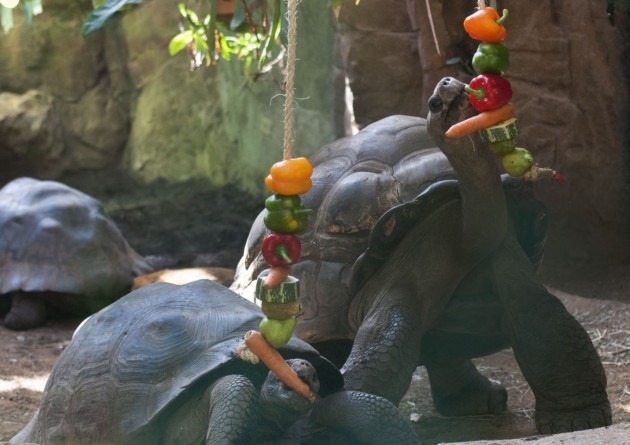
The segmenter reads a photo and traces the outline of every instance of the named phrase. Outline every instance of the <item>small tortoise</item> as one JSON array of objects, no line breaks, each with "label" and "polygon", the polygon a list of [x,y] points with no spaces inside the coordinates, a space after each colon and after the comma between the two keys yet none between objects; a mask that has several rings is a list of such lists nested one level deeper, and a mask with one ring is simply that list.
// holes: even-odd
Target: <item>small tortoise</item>
[{"label": "small tortoise", "polygon": [[4,319],[5,326],[11,329],[27,329],[42,325],[46,320],[46,307],[74,316],[85,316],[95,312],[130,290],[134,276],[149,272],[149,267],[141,256],[130,247],[115,224],[104,212],[99,202],[87,195],[63,184],[53,181],[41,181],[25,177],[14,180],[0,189],[0,294],[11,294],[12,307]]},{"label": "small tortoise", "polygon": [[89,318],[80,326],[52,370],[38,411],[28,424],[10,443],[141,445],[170,444],[185,445],[247,443],[263,443],[281,438],[289,443],[312,442],[324,437],[334,440],[325,443],[394,443],[415,444],[420,443],[413,430],[391,403],[380,397],[354,391],[341,391],[343,380],[338,370],[306,343],[294,337],[279,351],[314,392],[320,394],[313,404],[287,388],[261,363],[255,365],[239,358],[237,352],[246,332],[257,327],[263,315],[257,306],[217,283],[207,280],[201,280],[182,286],[164,283],[154,283],[135,290]]},{"label": "small tortoise", "polygon": [[[315,210],[309,226],[302,236],[303,245],[301,262],[292,266],[292,274],[301,279],[304,314],[298,321],[297,334],[321,351],[341,351],[345,388],[381,395],[397,404],[407,390],[416,366],[426,365],[436,409],[446,415],[499,413],[506,408],[507,391],[480,374],[470,360],[511,346],[521,369],[536,398],[536,421],[539,431],[547,433],[598,427],[611,424],[611,412],[603,367],[587,333],[534,275],[542,257],[546,235],[546,214],[543,205],[533,198],[531,185],[514,178],[500,177],[496,159],[478,134],[456,140],[444,136],[450,126],[474,114],[462,82],[447,77],[439,82],[430,100],[428,120],[397,115],[370,125],[353,137],[334,142],[313,155],[313,188],[303,199],[304,206]],[[266,264],[258,253],[265,231],[262,213],[253,225],[232,288],[250,298],[253,281]]]}]

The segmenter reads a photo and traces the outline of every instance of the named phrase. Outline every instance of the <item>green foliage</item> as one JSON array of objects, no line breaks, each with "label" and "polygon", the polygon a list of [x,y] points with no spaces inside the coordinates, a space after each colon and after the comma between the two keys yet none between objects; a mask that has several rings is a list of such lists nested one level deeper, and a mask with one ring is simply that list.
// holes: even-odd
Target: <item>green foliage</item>
[{"label": "green foliage", "polygon": [[[231,60],[235,58],[243,62],[245,74],[256,76],[269,71],[282,57],[287,37],[281,32],[284,25],[283,12],[286,12],[285,0],[267,0],[255,2],[251,0],[235,0],[235,10],[229,22],[221,20],[216,13],[216,0],[207,0],[210,9],[201,20],[199,13],[189,8],[183,3],[178,6],[182,21],[179,33],[172,38],[169,44],[169,54],[174,55],[187,49],[191,59],[191,68],[195,69],[204,65],[208,66],[217,63],[219,59]],[[102,28],[110,17],[119,12],[142,3],[144,0],[92,0],[93,10],[84,22],[81,32],[83,36],[87,36]],[[33,16],[42,12],[42,0],[0,0],[1,10],[1,26],[6,33],[13,27],[13,11],[21,1],[26,23],[30,23]],[[342,0],[330,0],[333,7],[338,8]],[[355,0],[355,4],[359,4],[360,0]]]},{"label": "green foliage", "polygon": [[[21,0],[0,0],[1,10],[0,24],[4,32],[8,33],[13,26],[13,10],[17,7]],[[33,16],[40,14],[43,9],[41,0],[22,0],[22,10],[25,18],[25,22],[29,25],[31,24]]]},{"label": "green foliage", "polygon": [[180,33],[173,37],[169,44],[169,51],[172,56],[187,48],[193,69],[214,64],[220,59],[229,60],[236,58],[244,63],[244,70],[247,74],[254,75],[268,71],[278,59],[277,55],[283,51],[278,45],[282,24],[283,0],[270,0],[262,6],[252,7],[252,0],[236,0],[235,9],[229,23],[216,15],[216,3],[210,0],[210,9],[202,20],[198,12],[192,10],[184,4],[178,5],[182,20]]},{"label": "green foliage", "polygon": [[143,0],[94,0],[93,2],[94,10],[85,21],[81,31],[82,35],[86,36],[94,32],[103,27],[106,21],[117,12],[126,6],[139,4],[143,2]]}]

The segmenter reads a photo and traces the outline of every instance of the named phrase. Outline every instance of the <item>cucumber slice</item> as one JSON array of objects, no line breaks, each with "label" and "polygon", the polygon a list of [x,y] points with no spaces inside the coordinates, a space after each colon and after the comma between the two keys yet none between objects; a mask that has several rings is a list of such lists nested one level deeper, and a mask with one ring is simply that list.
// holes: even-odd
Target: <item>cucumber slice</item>
[{"label": "cucumber slice", "polygon": [[299,280],[293,276],[289,275],[287,279],[274,288],[265,288],[263,285],[264,279],[268,272],[268,270],[264,270],[260,274],[257,279],[255,294],[257,299],[272,303],[281,303],[294,302],[299,300]]},{"label": "cucumber slice", "polygon": [[484,141],[492,143],[493,142],[499,142],[511,139],[515,139],[519,133],[518,119],[514,118],[509,119],[491,127],[481,130],[481,136]]},{"label": "cucumber slice", "polygon": [[515,148],[515,143],[513,139],[508,139],[508,140],[492,142],[489,143],[489,147],[491,152],[498,156],[503,156],[512,152]]}]

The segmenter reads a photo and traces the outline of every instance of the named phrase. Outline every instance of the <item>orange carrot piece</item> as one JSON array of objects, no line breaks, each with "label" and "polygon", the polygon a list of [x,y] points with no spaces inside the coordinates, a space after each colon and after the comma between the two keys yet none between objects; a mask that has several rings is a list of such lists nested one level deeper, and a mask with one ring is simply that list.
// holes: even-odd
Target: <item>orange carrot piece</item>
[{"label": "orange carrot piece", "polygon": [[268,289],[274,288],[287,279],[289,275],[290,271],[290,267],[286,266],[274,266],[270,268],[268,273],[265,277],[263,282],[263,286]]},{"label": "orange carrot piece", "polygon": [[458,138],[466,136],[504,121],[512,117],[514,113],[514,106],[510,103],[508,103],[496,109],[484,112],[478,114],[451,126],[446,132],[445,135],[450,138]]},{"label": "orange carrot piece", "polygon": [[260,332],[251,330],[245,334],[245,343],[248,349],[259,357],[272,372],[277,375],[279,379],[297,393],[310,401],[314,401],[314,396],[311,392],[307,384],[299,378],[297,374],[287,363],[277,350],[268,343]]}]

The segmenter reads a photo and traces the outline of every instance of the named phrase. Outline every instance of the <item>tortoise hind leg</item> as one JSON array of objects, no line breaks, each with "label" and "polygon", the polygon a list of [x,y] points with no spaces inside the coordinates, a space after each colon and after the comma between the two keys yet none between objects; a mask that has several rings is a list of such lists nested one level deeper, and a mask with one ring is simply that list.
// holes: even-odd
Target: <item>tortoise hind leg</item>
[{"label": "tortoise hind leg", "polygon": [[434,406],[439,413],[446,416],[478,415],[489,414],[500,414],[506,410],[507,400],[507,393],[504,387],[498,383],[490,380],[481,374],[470,359],[425,364],[429,377]]},{"label": "tortoise hind leg", "polygon": [[502,247],[494,254],[492,264],[495,290],[501,302],[504,312],[504,323],[517,361],[536,398],[536,424],[541,433],[555,433],[607,426],[611,424],[611,409],[606,390],[606,376],[598,355],[586,331],[568,312],[559,300],[548,292],[536,278],[530,262],[512,237],[508,237]]},{"label": "tortoise hind leg", "polygon": [[10,310],[6,315],[4,319],[4,323],[6,327],[12,330],[26,330],[44,325],[46,321],[46,311],[44,299],[39,296],[21,292],[14,292],[11,296],[12,301]]}]

